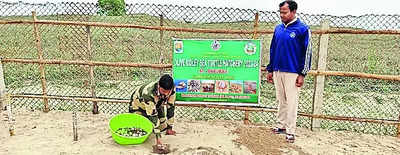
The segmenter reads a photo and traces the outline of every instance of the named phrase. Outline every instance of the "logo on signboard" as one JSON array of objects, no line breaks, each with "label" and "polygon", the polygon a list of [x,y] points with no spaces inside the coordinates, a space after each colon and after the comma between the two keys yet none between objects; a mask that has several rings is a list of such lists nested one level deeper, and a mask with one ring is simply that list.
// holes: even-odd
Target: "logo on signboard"
[{"label": "logo on signboard", "polygon": [[252,42],[248,42],[245,46],[244,50],[246,54],[251,55],[255,54],[256,52],[256,45]]},{"label": "logo on signboard", "polygon": [[174,52],[177,53],[183,53],[183,42],[181,41],[175,41],[174,44]]},{"label": "logo on signboard", "polygon": [[217,50],[219,50],[221,46],[219,41],[218,40],[214,40],[211,46],[212,49],[216,51]]}]

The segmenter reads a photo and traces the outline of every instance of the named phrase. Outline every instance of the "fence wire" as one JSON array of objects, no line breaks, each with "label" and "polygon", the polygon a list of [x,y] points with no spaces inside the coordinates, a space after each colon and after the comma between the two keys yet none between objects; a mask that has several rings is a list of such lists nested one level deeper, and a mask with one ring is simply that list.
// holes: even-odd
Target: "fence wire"
[{"label": "fence wire", "polygon": [[[0,21],[19,20],[32,20],[32,11],[36,11],[38,20],[101,22],[119,24],[132,24],[146,26],[157,26],[200,29],[221,29],[254,31],[255,13],[259,13],[258,30],[272,30],[280,21],[279,13],[275,11],[245,9],[145,4],[127,4],[125,16],[103,16],[96,14],[100,7],[95,3],[68,2],[37,4],[0,2]],[[252,39],[254,34],[223,34],[171,31],[165,31],[125,28],[112,28],[89,26],[55,25],[38,25],[44,59],[90,61],[143,63],[154,64],[161,63],[172,64],[172,38],[190,39],[194,38],[211,39]],[[44,65],[47,85],[47,95],[52,96],[81,97],[93,97],[117,100],[128,100],[134,87],[156,79],[163,72],[171,72],[170,68],[162,70],[147,68],[91,66],[83,65]],[[400,85],[398,81],[388,81],[334,76],[330,76],[325,79],[323,115],[398,121],[400,108]],[[392,75],[400,75],[400,35],[368,34],[329,34],[329,42],[327,62],[327,70]],[[333,16],[329,15],[314,15],[299,13],[298,17],[314,30],[320,30],[322,21],[329,20],[330,29],[373,30],[400,30],[400,15]],[[0,24],[0,50],[2,58],[38,59],[38,50],[35,40],[33,25],[15,24]],[[16,95],[43,95],[38,64],[3,63],[6,86],[9,92]],[[176,112],[177,117],[204,120],[218,119],[235,120],[243,120],[245,112],[212,108],[184,107],[177,107]],[[365,133],[396,135],[396,126],[388,125],[342,121],[323,120],[321,124],[322,128],[341,130],[348,130]],[[299,112],[313,114],[314,77],[308,76],[300,96]],[[49,99],[50,110],[68,110],[91,111],[92,102],[80,101],[74,108],[70,100]],[[263,80],[261,84],[261,105],[273,109],[277,109],[274,86],[265,82],[265,73],[263,73]],[[13,106],[17,109],[43,109],[43,100],[36,98],[13,98]],[[100,112],[114,114],[128,112],[128,103],[97,102]],[[250,112],[251,122],[271,124],[275,123],[275,114],[266,112]],[[273,34],[257,34],[257,39],[262,39],[262,63],[264,67],[269,61],[269,46]],[[313,61],[312,69],[316,70],[320,35],[312,34]],[[311,128],[311,118],[298,116],[298,126]],[[93,77],[89,76],[92,69]]]}]

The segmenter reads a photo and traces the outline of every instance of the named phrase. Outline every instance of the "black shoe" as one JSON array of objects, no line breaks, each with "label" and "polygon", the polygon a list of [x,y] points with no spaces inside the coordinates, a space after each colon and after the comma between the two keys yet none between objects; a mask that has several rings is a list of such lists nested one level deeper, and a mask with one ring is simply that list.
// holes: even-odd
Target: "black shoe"
[{"label": "black shoe", "polygon": [[273,133],[278,134],[286,134],[286,129],[284,128],[273,128],[272,131]]}]

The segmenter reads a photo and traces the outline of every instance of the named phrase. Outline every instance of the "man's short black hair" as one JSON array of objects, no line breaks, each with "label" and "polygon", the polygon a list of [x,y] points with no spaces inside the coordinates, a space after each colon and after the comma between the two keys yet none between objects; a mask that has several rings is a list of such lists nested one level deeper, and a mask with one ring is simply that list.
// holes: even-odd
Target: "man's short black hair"
[{"label": "man's short black hair", "polygon": [[279,4],[279,7],[281,7],[285,5],[286,4],[288,4],[289,10],[292,11],[297,10],[297,6],[298,7],[296,2],[292,0],[286,0],[282,2]]},{"label": "man's short black hair", "polygon": [[159,86],[164,89],[167,90],[171,90],[174,86],[174,82],[172,77],[168,74],[164,74],[163,77],[162,75],[159,81]]}]

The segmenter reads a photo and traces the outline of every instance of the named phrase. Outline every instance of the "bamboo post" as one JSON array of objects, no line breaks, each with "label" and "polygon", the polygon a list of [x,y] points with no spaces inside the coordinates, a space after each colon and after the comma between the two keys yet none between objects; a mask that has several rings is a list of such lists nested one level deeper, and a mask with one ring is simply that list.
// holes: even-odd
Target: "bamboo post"
[{"label": "bamboo post", "polygon": [[249,123],[250,125],[249,115],[249,111],[246,110],[245,113],[244,124],[248,125]]},{"label": "bamboo post", "polygon": [[[321,75],[317,76],[314,76],[314,85],[313,106],[313,113],[314,115],[318,115],[322,114],[324,86],[325,76],[319,76]],[[318,58],[317,70],[325,71],[326,67],[327,52],[328,48],[329,34],[321,34],[319,39],[320,43],[319,47]],[[316,118],[311,118],[312,124],[311,129],[314,130],[319,130],[320,128],[321,120]],[[325,20],[321,22],[322,26],[321,30],[328,30],[329,28],[329,20]]]},{"label": "bamboo post", "polygon": [[9,123],[9,132],[10,136],[14,136],[15,134],[14,130],[15,128],[14,123],[14,119],[12,115],[12,111],[11,98],[10,94],[8,94],[5,86],[4,74],[2,66],[2,57],[0,57],[0,114],[1,114],[3,109],[6,107],[8,115],[7,115]]},{"label": "bamboo post", "polygon": [[78,141],[78,126],[77,121],[78,123],[77,110],[78,108],[77,107],[78,103],[76,99],[77,98],[71,98],[70,101],[70,103],[71,101],[73,106],[72,111],[73,111],[72,115],[72,119],[73,133],[73,141]]},{"label": "bamboo post", "polygon": [[3,99],[5,103],[7,106],[8,117],[9,127],[9,132],[10,136],[14,136],[15,134],[15,130],[14,132],[15,126],[15,124],[14,119],[12,113],[12,107],[10,99],[11,100],[10,94],[5,94],[4,97],[4,99]]},{"label": "bamboo post", "polygon": [[6,103],[3,103],[3,101],[5,98],[6,90],[5,85],[4,74],[2,66],[2,57],[0,57],[0,114],[4,108],[3,105],[6,105]]},{"label": "bamboo post", "polygon": [[[159,46],[160,54],[159,64],[162,64],[164,60],[163,51],[163,47],[162,49],[163,42],[164,30],[161,28],[165,25],[163,24],[164,22],[164,17],[161,13],[160,16],[160,28],[161,26],[160,33],[160,42]],[[161,69],[160,72],[160,76],[162,75],[163,69]]]},{"label": "bamboo post", "polygon": [[[400,124],[398,124],[397,127],[397,137],[400,138]],[[400,113],[399,115],[398,122],[400,122]]]},{"label": "bamboo post", "polygon": [[257,32],[259,19],[259,15],[258,11],[255,15],[254,28],[253,39],[257,39]]},{"label": "bamboo post", "polygon": [[[34,36],[36,40],[36,45],[38,52],[38,59],[42,61],[43,59],[43,51],[41,45],[40,34],[38,30],[39,29],[38,27],[36,13],[37,12],[33,11],[32,12],[34,31]],[[44,64],[41,63],[39,64],[40,76],[42,87],[43,95],[46,96],[47,96],[47,87],[45,75]],[[49,112],[48,99],[44,98],[43,100],[44,104],[44,112]]]},{"label": "bamboo post", "polygon": [[[73,123],[73,139],[74,141],[78,141],[78,138],[77,127],[78,129],[77,124],[77,115],[76,111],[73,111],[73,116],[72,114],[73,119],[72,117]],[[75,104],[76,104],[76,102],[72,103]]]},{"label": "bamboo post", "polygon": [[[257,39],[257,31],[259,18],[259,14],[258,12],[256,13],[255,14],[254,28],[253,39]],[[249,115],[249,111],[246,110],[245,113],[244,124],[250,124]]]},{"label": "bamboo post", "polygon": [[[96,91],[95,93],[96,86],[94,80],[94,67],[93,65],[89,65],[89,75],[90,87],[92,98],[96,98]],[[87,51],[89,56],[89,60],[92,61],[93,59],[93,55],[91,47],[91,33],[90,26],[86,26],[87,42]],[[98,105],[96,101],[93,101],[93,106],[92,113],[95,114],[99,114]]]}]

